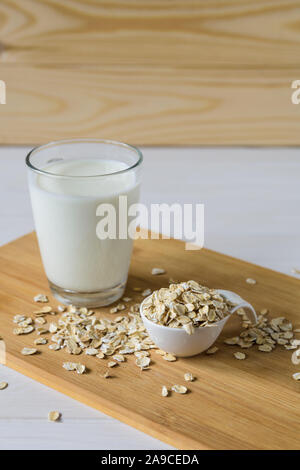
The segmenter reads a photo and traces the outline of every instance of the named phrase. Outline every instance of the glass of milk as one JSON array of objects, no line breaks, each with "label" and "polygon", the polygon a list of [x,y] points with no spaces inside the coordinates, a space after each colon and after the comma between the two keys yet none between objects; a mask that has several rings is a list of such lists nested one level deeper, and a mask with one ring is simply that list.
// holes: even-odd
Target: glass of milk
[{"label": "glass of milk", "polygon": [[[26,158],[30,193],[34,219],[42,260],[51,290],[56,298],[66,304],[93,307],[108,305],[120,298],[123,294],[126,284],[132,249],[132,238],[124,235],[124,222],[126,228],[131,221],[120,207],[120,199],[126,199],[127,208],[139,201],[140,174],[143,157],[138,149],[123,143],[101,140],[78,139],[50,143],[33,149]],[[99,235],[99,222],[108,214],[106,207],[110,208],[110,218],[115,214],[115,227],[112,219],[108,238]],[[122,236],[118,230],[122,220]]]}]

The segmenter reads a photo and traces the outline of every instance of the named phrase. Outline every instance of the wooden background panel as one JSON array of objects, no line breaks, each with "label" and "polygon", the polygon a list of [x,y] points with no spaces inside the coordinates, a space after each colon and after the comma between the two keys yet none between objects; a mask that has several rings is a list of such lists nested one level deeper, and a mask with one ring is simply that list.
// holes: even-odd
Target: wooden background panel
[{"label": "wooden background panel", "polygon": [[0,80],[5,80],[7,92],[6,105],[0,107],[0,144],[34,144],[50,140],[73,137],[100,137],[127,141],[139,145],[292,145],[300,143],[299,108],[291,103],[291,82],[300,78],[300,1],[286,0],[152,0],[108,0],[104,2],[99,0],[5,0],[0,2]]},{"label": "wooden background panel", "polygon": [[96,0],[2,0],[0,4],[0,24],[1,62],[31,63],[92,64],[174,65],[205,67],[294,67],[300,57],[300,1],[290,0],[117,0],[104,1]]},{"label": "wooden background panel", "polygon": [[297,70],[261,71],[259,77],[254,70],[237,71],[195,70],[162,68],[102,67],[77,67],[61,68],[5,65],[0,73],[8,86],[7,104],[0,107],[0,141],[19,144],[33,144],[56,139],[78,137],[93,137],[117,139],[139,144],[172,144],[176,145],[205,144],[299,144],[299,129],[300,119],[299,108],[291,103],[290,81],[297,75]]}]

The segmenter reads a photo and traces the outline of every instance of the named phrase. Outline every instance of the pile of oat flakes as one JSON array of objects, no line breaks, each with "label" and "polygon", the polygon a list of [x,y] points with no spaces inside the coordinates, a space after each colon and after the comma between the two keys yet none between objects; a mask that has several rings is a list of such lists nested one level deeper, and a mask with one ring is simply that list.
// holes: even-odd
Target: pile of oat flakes
[{"label": "pile of oat flakes", "polygon": [[190,280],[190,281],[174,284],[170,284],[169,288],[162,288],[152,293],[143,303],[143,312],[147,318],[157,324],[174,328],[182,328],[190,335],[194,333],[194,328],[210,326],[226,317],[234,305],[223,297],[216,290],[200,285],[197,281]]},{"label": "pile of oat flakes", "polygon": [[[151,360],[150,352],[153,348],[165,361],[173,362],[177,359],[174,355],[158,349],[149,337],[140,316],[139,309],[140,303],[132,303],[128,309],[127,305],[132,299],[126,297],[116,306],[109,311],[118,315],[113,319],[99,317],[92,309],[60,306],[55,310],[48,303],[48,299],[44,294],[40,294],[33,299],[43,306],[33,311],[33,317],[22,315],[15,315],[14,320],[15,326],[13,333],[17,335],[37,334],[34,345],[47,345],[53,351],[64,350],[72,356],[94,355],[97,360],[106,359],[107,368],[102,377],[110,378],[110,369],[126,361],[126,355],[134,354],[136,366],[143,370],[150,368]],[[194,328],[208,326],[225,317],[232,305],[215,291],[202,286],[193,280],[171,285],[151,294],[150,289],[145,290],[152,295],[145,302],[145,314],[149,319],[158,323],[176,328],[184,328],[189,334],[193,333]],[[238,336],[225,339],[224,343],[235,348],[248,349],[256,346],[260,352],[271,353],[278,345],[293,351],[292,362],[296,365],[300,364],[300,340],[294,338],[294,334],[300,330],[293,330],[293,324],[283,317],[269,319],[267,309],[260,310],[257,325],[252,325],[244,311],[240,309],[237,313],[241,316],[243,330]],[[64,369],[82,374],[86,371],[85,365],[76,361],[62,363]],[[176,384],[170,387],[162,386],[161,395],[166,398],[171,390],[184,395],[189,390],[183,385]],[[240,361],[248,358],[244,352],[235,350],[232,355]],[[37,352],[36,347],[21,350],[22,355],[31,355]],[[184,381],[191,382],[196,378],[188,371],[184,376]],[[219,349],[215,346],[206,352],[213,355]],[[294,380],[300,380],[300,371],[293,375]],[[51,333],[50,342],[46,336]],[[121,316],[120,311],[124,312]]]}]

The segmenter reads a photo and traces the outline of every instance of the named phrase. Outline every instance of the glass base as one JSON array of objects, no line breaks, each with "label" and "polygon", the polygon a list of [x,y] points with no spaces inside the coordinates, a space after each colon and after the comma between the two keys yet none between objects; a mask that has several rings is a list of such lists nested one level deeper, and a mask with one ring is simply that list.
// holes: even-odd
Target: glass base
[{"label": "glass base", "polygon": [[126,282],[121,283],[116,286],[112,288],[103,290],[98,292],[89,292],[91,293],[80,292],[64,289],[57,286],[48,280],[51,292],[57,300],[66,305],[73,305],[77,307],[82,307],[95,308],[100,307],[107,306],[111,304],[121,298],[125,290]]}]

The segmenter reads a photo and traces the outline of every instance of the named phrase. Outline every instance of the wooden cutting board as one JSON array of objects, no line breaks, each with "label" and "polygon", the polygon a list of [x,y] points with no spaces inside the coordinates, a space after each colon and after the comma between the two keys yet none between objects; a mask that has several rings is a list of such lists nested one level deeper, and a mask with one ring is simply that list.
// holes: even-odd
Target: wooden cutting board
[{"label": "wooden cutting board", "polygon": [[[127,361],[112,370],[113,377],[105,380],[100,376],[106,370],[106,361],[84,355],[76,359],[86,365],[90,372],[81,376],[63,369],[62,363],[73,359],[63,351],[53,352],[47,346],[38,346],[40,353],[33,356],[23,356],[19,353],[24,346],[32,346],[35,335],[13,336],[12,316],[18,313],[31,314],[34,307],[33,296],[41,292],[49,294],[52,305],[57,305],[56,301],[51,297],[41,263],[35,235],[30,234],[0,248],[0,333],[5,340],[7,366],[139,429],[180,449],[300,449],[300,383],[295,382],[291,376],[298,368],[291,363],[291,352],[280,348],[271,353],[259,352],[253,348],[246,351],[248,358],[243,361],[236,360],[232,354],[239,348],[222,344],[222,336],[218,342],[220,349],[215,355],[209,356],[204,354],[170,363],[153,353],[153,362],[150,370],[140,371],[134,363],[134,357],[127,356]],[[183,242],[171,240],[139,240],[135,245],[126,295],[141,301],[141,296],[131,289],[137,287],[154,289],[167,285],[170,277],[179,280],[195,279],[210,286],[233,290],[252,303],[257,309],[268,308],[273,316],[284,315],[292,321],[296,327],[300,328],[300,284],[299,280],[208,250],[185,251]],[[183,377],[184,372],[192,372],[198,379],[188,385],[190,393],[183,395],[173,394],[166,398],[161,397],[161,385],[185,384]],[[232,318],[226,328],[225,335],[233,335],[239,331],[240,326],[238,318]],[[152,267],[164,267],[167,275],[155,276],[150,275]],[[257,280],[257,285],[249,285],[244,281],[248,276]],[[107,315],[108,309],[102,308],[99,313]]]}]

